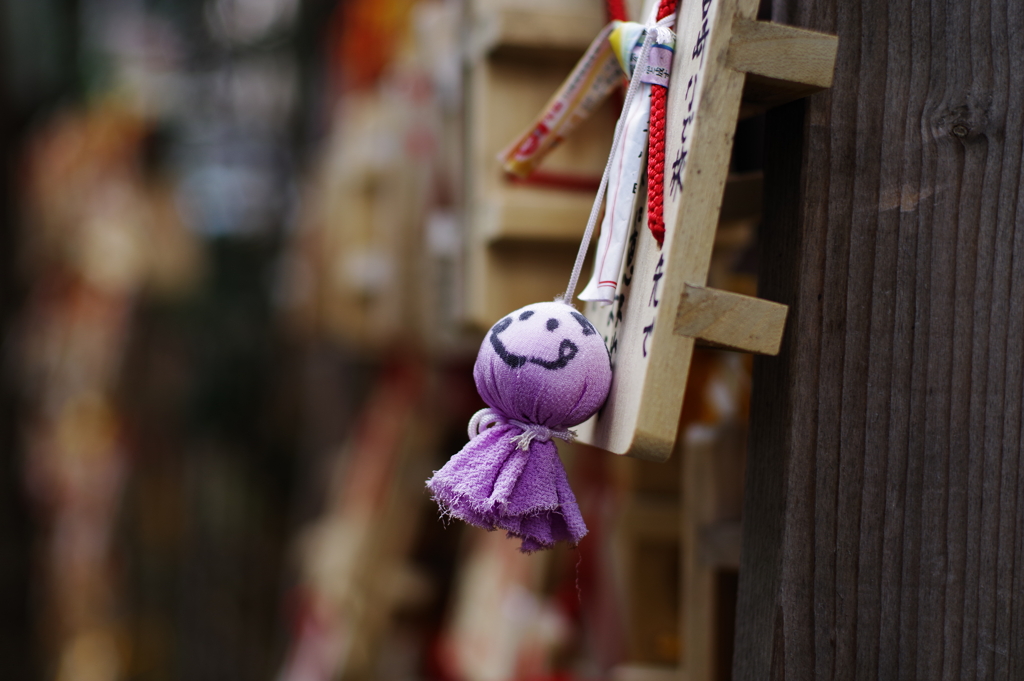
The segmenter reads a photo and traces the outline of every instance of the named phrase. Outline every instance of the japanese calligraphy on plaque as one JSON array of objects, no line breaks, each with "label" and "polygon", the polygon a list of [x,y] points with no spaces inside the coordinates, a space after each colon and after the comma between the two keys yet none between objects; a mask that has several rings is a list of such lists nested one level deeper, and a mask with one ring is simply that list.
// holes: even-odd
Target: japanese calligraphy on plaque
[{"label": "japanese calligraphy on plaque", "polygon": [[[724,187],[727,179],[732,140],[741,105],[750,110],[743,91],[748,78],[757,82],[762,109],[830,86],[836,43],[832,36],[755,20],[758,0],[681,0],[676,26],[676,45],[667,110],[664,216],[668,232],[661,248],[647,229],[643,204],[633,217],[618,290],[611,304],[589,303],[584,311],[604,338],[615,374],[607,403],[581,433],[581,440],[612,452],[654,460],[667,460],[673,448],[694,342],[700,340],[735,349],[772,354],[778,350],[786,309],[783,305],[705,288]],[[772,83],[786,86],[773,94]]]}]

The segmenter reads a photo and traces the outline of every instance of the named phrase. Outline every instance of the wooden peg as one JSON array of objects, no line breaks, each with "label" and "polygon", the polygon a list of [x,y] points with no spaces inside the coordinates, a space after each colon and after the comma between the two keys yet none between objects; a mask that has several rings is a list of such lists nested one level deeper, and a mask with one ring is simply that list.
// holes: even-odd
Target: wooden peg
[{"label": "wooden peg", "polygon": [[675,334],[696,339],[709,345],[759,354],[776,355],[780,347],[788,306],[748,296],[689,284],[685,285],[678,309],[674,329]]},{"label": "wooden peg", "polygon": [[740,117],[745,117],[775,106],[804,97],[831,86],[838,43],[836,36],[774,23],[754,20],[739,17],[734,20],[726,64],[733,69],[747,74]]}]

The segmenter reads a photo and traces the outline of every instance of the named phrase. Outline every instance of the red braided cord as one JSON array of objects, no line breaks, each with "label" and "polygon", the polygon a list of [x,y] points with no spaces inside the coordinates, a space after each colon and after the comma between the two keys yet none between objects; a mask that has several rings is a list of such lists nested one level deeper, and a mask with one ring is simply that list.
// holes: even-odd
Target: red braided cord
[{"label": "red braided cord", "polygon": [[[649,127],[648,174],[648,227],[659,245],[664,244],[665,228],[663,215],[664,193],[665,138],[665,128],[667,88],[659,85],[652,85]],[[658,21],[676,12],[677,0],[661,0],[657,16]]]},{"label": "red braided cord", "polygon": [[661,1],[656,19],[658,22],[676,12],[677,0],[661,0]]},{"label": "red braided cord", "polygon": [[665,133],[665,120],[667,89],[658,85],[652,85],[649,130],[648,171],[648,227],[659,245],[663,243],[665,232],[663,213],[664,197]]}]

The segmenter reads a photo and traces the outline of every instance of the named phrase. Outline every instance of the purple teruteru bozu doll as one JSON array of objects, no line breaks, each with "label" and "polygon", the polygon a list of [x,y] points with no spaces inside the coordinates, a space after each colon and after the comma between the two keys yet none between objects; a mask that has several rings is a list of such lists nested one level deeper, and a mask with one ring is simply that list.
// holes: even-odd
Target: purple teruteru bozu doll
[{"label": "purple teruteru bozu doll", "polygon": [[570,440],[575,436],[569,428],[585,421],[603,405],[609,391],[612,376],[609,355],[601,336],[584,316],[562,301],[530,304],[505,317],[492,327],[483,342],[474,367],[474,378],[479,393],[489,408],[476,413],[469,423],[470,442],[426,483],[444,513],[489,530],[500,529],[521,540],[521,550],[528,552],[552,547],[560,539],[577,544],[587,531],[552,438]]}]

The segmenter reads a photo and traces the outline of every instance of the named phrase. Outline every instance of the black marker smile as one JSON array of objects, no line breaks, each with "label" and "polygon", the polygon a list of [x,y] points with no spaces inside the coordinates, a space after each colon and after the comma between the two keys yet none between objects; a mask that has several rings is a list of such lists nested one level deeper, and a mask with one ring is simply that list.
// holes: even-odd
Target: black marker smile
[{"label": "black marker smile", "polygon": [[529,361],[550,370],[555,370],[563,368],[575,357],[578,351],[578,347],[573,342],[568,339],[563,339],[560,344],[558,357],[556,360],[548,361],[542,360],[538,358],[530,358]]},{"label": "black marker smile", "polygon": [[497,336],[512,324],[513,318],[509,317],[504,319],[493,327],[490,336],[490,341],[495,351],[506,364],[513,368],[517,368],[526,363],[527,357],[510,352]]},{"label": "black marker smile", "polygon": [[507,317],[493,327],[489,337],[493,348],[500,358],[509,366],[513,368],[521,367],[527,362],[536,364],[550,370],[556,370],[564,368],[578,354],[578,346],[568,339],[563,339],[559,346],[558,357],[552,361],[534,357],[529,357],[510,352],[498,336],[511,325],[513,321],[511,317]]}]

